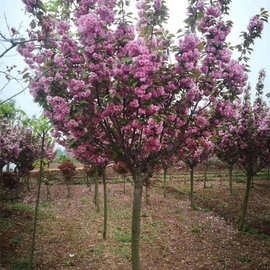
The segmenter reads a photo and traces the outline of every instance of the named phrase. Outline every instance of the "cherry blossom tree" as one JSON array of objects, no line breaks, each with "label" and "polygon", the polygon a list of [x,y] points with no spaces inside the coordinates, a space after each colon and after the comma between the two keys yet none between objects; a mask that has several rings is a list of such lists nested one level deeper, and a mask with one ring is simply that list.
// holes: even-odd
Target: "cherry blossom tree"
[{"label": "cherry blossom tree", "polygon": [[222,127],[221,129],[217,128],[217,134],[215,142],[215,152],[218,158],[228,166],[229,174],[229,186],[231,195],[233,193],[232,184],[232,176],[233,166],[237,163],[239,159],[239,154],[237,146],[236,148],[237,141],[234,140],[234,135],[232,132],[236,123],[238,120],[237,118],[233,118],[228,120],[226,120],[219,125]]},{"label": "cherry blossom tree", "polygon": [[[211,2],[204,6],[203,1],[190,1],[198,8],[195,14],[191,8],[189,18],[191,31],[180,39],[177,46],[173,46],[173,36],[163,27],[168,17],[165,1],[157,0],[153,1],[145,0],[137,1],[139,19],[136,27],[131,24],[126,5],[128,1],[118,0],[107,1],[101,0],[54,2],[53,8],[47,9],[40,5],[40,1],[25,1],[28,11],[32,14],[36,24],[29,32],[30,37],[40,40],[39,45],[40,50],[35,50],[37,43],[31,41],[18,49],[34,72],[30,90],[36,101],[42,105],[47,116],[53,121],[55,128],[54,135],[60,143],[65,143],[65,138],[69,138],[69,147],[79,155],[85,154],[89,157],[103,155],[116,162],[123,162],[132,175],[134,183],[132,226],[132,270],[140,270],[139,244],[142,189],[144,183],[152,174],[156,164],[160,164],[161,160],[180,150],[186,139],[185,135],[192,125],[189,123],[196,122],[199,126],[218,125],[218,118],[231,116],[231,100],[239,94],[246,83],[247,77],[244,72],[244,66],[232,59],[230,50],[225,40],[230,31],[232,25],[223,19],[224,1]],[[210,104],[213,108],[213,115],[210,121],[203,116],[205,110]],[[171,53],[175,54],[175,64],[170,61]],[[201,33],[196,37],[195,30]]]},{"label": "cherry blossom tree", "polygon": [[202,137],[204,136],[197,137],[191,134],[190,133],[190,138],[186,140],[186,145],[182,148],[180,153],[178,154],[183,158],[181,158],[186,164],[189,167],[190,171],[190,197],[191,207],[192,209],[196,209],[196,207],[194,203],[194,169],[197,165],[197,164],[202,162],[207,159],[210,154],[212,151],[214,146],[212,142],[210,141],[210,137]]},{"label": "cherry blossom tree", "polygon": [[244,226],[246,216],[251,185],[253,176],[268,164],[270,159],[270,151],[269,147],[270,139],[269,135],[270,121],[270,113],[269,109],[263,101],[263,93],[265,72],[261,71],[259,75],[258,82],[256,86],[256,100],[252,103],[250,99],[250,87],[246,87],[244,98],[241,104],[238,104],[237,109],[237,113],[235,119],[228,120],[219,127],[218,134],[219,137],[218,142],[218,150],[223,159],[229,164],[235,163],[236,158],[238,163],[245,173],[247,178],[246,183],[246,189],[242,207],[242,215],[240,220],[239,229],[242,230]]}]

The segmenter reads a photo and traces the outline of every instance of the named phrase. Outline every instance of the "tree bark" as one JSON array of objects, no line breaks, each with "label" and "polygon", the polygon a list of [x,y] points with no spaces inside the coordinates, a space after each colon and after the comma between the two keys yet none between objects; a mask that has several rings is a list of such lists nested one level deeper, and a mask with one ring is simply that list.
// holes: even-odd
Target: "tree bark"
[{"label": "tree bark", "polygon": [[126,178],[127,177],[123,176],[123,181],[124,185],[123,186],[123,191],[125,195],[126,192]]},{"label": "tree bark", "polygon": [[140,174],[135,176],[133,176],[134,184],[133,203],[132,224],[132,241],[131,245],[132,261],[132,270],[140,270],[140,263],[139,250],[140,230],[141,209],[142,198],[142,194],[143,182]]},{"label": "tree bark", "polygon": [[204,189],[205,189],[207,185],[206,186],[207,180],[207,176],[208,166],[209,165],[205,164],[204,173]]},{"label": "tree bark", "polygon": [[232,187],[232,176],[233,166],[231,165],[229,165],[229,180],[230,194],[232,195],[233,192]]},{"label": "tree bark", "polygon": [[191,166],[190,169],[190,197],[191,207],[194,211],[195,208],[194,201],[194,166]]},{"label": "tree bark", "polygon": [[242,231],[244,227],[245,221],[248,205],[249,196],[251,187],[252,175],[253,174],[248,173],[247,176],[246,188],[245,195],[242,207],[242,215],[240,220],[239,229],[241,231]]},{"label": "tree bark", "polygon": [[90,193],[91,191],[91,180],[90,182],[89,177],[87,173],[86,174],[86,184],[89,189]]},{"label": "tree bark", "polygon": [[107,219],[108,215],[107,200],[107,192],[106,179],[105,168],[102,173],[103,188],[104,194],[104,226],[103,235],[103,239],[106,240],[107,234]]},{"label": "tree bark", "polygon": [[163,195],[165,199],[166,197],[166,190],[167,180],[166,182],[167,178],[167,168],[163,168],[164,171],[163,176]]},{"label": "tree bark", "polygon": [[100,212],[99,197],[99,184],[98,177],[96,174],[95,179],[95,189],[94,202],[96,206],[96,212]]},{"label": "tree bark", "polygon": [[67,182],[66,184],[68,195],[67,193],[67,198],[70,198],[71,196],[70,184]]}]

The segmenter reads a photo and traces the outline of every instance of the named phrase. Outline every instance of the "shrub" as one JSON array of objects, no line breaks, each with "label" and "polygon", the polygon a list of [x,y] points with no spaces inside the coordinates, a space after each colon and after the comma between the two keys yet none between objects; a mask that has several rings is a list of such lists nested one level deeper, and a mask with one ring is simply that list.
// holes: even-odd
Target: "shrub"
[{"label": "shrub", "polygon": [[70,182],[73,176],[75,175],[76,171],[76,166],[69,160],[65,160],[62,164],[57,167],[61,170],[61,171],[63,175],[64,179],[66,182]]},{"label": "shrub", "polygon": [[76,171],[76,166],[69,160],[65,160],[62,164],[57,167],[61,170],[61,171],[63,175],[65,183],[67,187],[68,193],[68,198],[71,195],[69,186],[71,182],[73,176],[75,175]]}]

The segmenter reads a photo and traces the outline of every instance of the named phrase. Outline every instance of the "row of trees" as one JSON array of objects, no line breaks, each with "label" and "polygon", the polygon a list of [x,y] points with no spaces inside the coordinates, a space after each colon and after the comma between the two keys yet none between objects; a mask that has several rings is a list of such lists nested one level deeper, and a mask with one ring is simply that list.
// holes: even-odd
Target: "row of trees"
[{"label": "row of trees", "polygon": [[[232,48],[226,40],[232,26],[232,22],[224,20],[229,11],[229,1],[218,0],[212,1],[190,0],[185,32],[176,45],[174,37],[166,29],[165,24],[168,18],[168,12],[165,1],[137,0],[138,15],[137,26],[133,24],[127,11],[129,2],[121,0],[105,1],[101,0],[81,1],[48,1],[45,6],[41,1],[23,1],[32,18],[28,42],[21,43],[18,49],[33,72],[30,90],[35,99],[44,109],[45,115],[53,122],[55,130],[54,135],[59,143],[70,149],[76,158],[85,164],[92,164],[103,171],[109,161],[120,162],[131,173],[134,183],[132,226],[132,270],[140,270],[139,253],[139,244],[142,188],[157,168],[167,168],[179,160],[184,160],[190,167],[192,181],[193,169],[197,163],[208,157],[215,147],[223,157],[232,152],[226,148],[226,138],[232,137],[230,144],[247,173],[248,181],[268,157],[269,147],[269,113],[262,101],[261,92],[253,106],[247,97],[242,105],[238,97],[244,90],[247,80],[246,72],[248,56],[255,39],[260,36],[268,14],[263,10],[252,18],[246,32],[242,34],[243,42]],[[238,49],[240,53],[239,59],[232,59],[232,49]],[[254,142],[264,149],[263,153],[253,146]],[[247,203],[249,192],[244,199]],[[104,183],[104,195],[107,187]],[[263,81],[262,74],[259,82]],[[254,127],[258,133],[253,132]]]},{"label": "row of trees", "polygon": [[[0,105],[0,116],[1,120],[0,123],[0,171],[1,179],[5,177],[3,170],[8,171],[11,165],[15,166],[13,169],[19,179],[28,176],[29,172],[34,168],[34,163],[40,160],[41,154],[41,132],[44,127],[44,123],[48,121],[44,117],[29,119],[23,111],[16,108],[14,102],[8,102],[10,103]],[[55,156],[55,144],[50,136],[46,136],[44,143],[44,158],[49,162],[53,160]],[[5,180],[4,184],[9,185]]]}]

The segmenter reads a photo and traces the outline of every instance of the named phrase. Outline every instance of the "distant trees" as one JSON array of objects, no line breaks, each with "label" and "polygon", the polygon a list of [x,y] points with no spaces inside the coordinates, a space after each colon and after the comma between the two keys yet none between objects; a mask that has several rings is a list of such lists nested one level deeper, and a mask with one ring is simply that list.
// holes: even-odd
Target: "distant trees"
[{"label": "distant trees", "polygon": [[[235,118],[226,121],[221,124],[217,130],[217,142],[216,147],[218,155],[231,166],[236,162],[244,171],[246,175],[246,190],[242,207],[242,214],[239,226],[240,230],[243,229],[248,206],[249,195],[253,176],[262,169],[266,167],[270,160],[270,113],[269,108],[263,100],[263,93],[265,73],[263,70],[259,74],[258,81],[256,87],[256,98],[254,102],[251,102],[250,97],[250,87],[246,87],[244,98],[242,103],[238,103],[235,109],[236,110],[236,114]],[[230,181],[230,189],[232,192],[231,185],[231,178]]]}]

